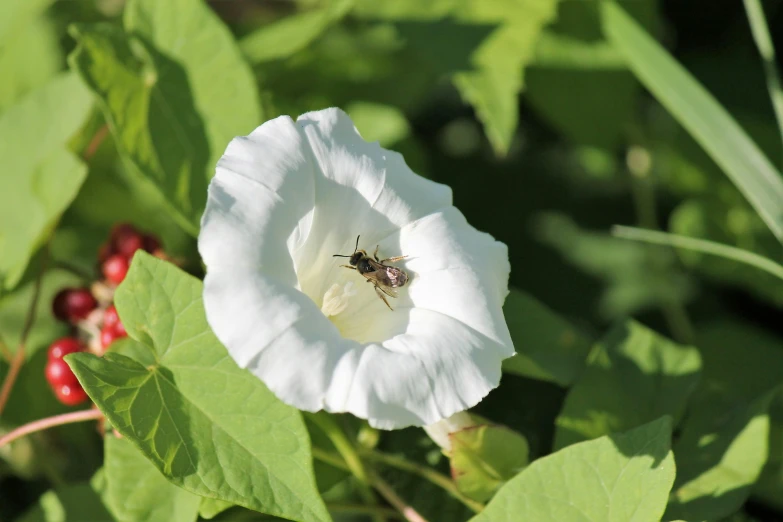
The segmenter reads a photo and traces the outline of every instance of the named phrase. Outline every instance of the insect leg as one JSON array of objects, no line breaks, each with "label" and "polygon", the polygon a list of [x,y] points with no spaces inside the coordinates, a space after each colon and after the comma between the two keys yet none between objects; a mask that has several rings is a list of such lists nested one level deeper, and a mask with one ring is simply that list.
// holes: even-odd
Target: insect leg
[{"label": "insect leg", "polygon": [[407,255],[401,255],[403,256],[398,256],[385,259],[380,261],[381,265],[387,262],[393,262],[401,260],[408,257]]},{"label": "insect leg", "polygon": [[352,266],[348,265],[341,265],[339,266],[344,267],[349,269],[356,270],[356,268]]},{"label": "insect leg", "polygon": [[378,287],[376,284],[375,288],[375,291],[378,296],[386,305],[389,309],[393,311],[393,309],[389,304],[387,300],[384,295]]},{"label": "insect leg", "polygon": [[373,254],[374,259],[377,261],[379,261],[379,259],[377,255],[379,247],[379,245],[376,245],[376,248]]}]

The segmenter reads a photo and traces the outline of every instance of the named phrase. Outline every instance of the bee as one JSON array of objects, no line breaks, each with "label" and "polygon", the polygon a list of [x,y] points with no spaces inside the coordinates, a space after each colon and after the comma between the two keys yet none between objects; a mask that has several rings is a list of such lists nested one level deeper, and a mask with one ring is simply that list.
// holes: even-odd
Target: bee
[{"label": "bee", "polygon": [[358,271],[368,282],[373,284],[377,295],[386,305],[390,310],[394,310],[389,304],[385,296],[396,298],[397,294],[395,289],[404,286],[409,279],[407,273],[399,268],[387,265],[386,263],[398,261],[407,257],[403,255],[380,260],[377,255],[378,251],[377,245],[372,257],[368,255],[366,251],[357,249],[360,236],[357,237],[354,253],[350,255],[336,254],[332,256],[349,258],[349,265],[341,265],[339,266]]}]

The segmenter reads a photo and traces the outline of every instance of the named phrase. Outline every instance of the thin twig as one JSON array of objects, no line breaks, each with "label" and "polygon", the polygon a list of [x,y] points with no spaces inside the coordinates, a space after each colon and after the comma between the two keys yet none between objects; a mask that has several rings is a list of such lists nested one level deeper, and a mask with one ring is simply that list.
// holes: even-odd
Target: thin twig
[{"label": "thin twig", "polygon": [[372,486],[396,509],[403,515],[408,522],[427,522],[425,518],[421,516],[418,512],[398,495],[390,485],[386,482],[376,473],[370,471],[369,476]]},{"label": "thin twig", "polygon": [[10,363],[13,358],[13,354],[10,351],[7,345],[2,337],[2,335],[0,335],[0,351],[8,363]]},{"label": "thin twig", "polygon": [[362,454],[362,456],[372,461],[378,462],[416,475],[440,487],[473,511],[477,513],[483,509],[484,505],[462,495],[457,488],[455,483],[448,477],[431,468],[409,460],[377,451],[370,451]]},{"label": "thin twig", "polygon": [[61,425],[99,419],[103,417],[102,412],[97,409],[92,408],[58,415],[37,420],[19,427],[0,437],[0,447],[26,435]]},{"label": "thin twig", "polygon": [[43,277],[46,270],[46,265],[48,258],[48,241],[44,246],[42,250],[41,266],[36,278],[33,294],[16,353],[10,364],[9,370],[0,390],[0,416],[1,416],[22,366],[25,360],[25,344],[36,318],[37,306],[40,295]]}]

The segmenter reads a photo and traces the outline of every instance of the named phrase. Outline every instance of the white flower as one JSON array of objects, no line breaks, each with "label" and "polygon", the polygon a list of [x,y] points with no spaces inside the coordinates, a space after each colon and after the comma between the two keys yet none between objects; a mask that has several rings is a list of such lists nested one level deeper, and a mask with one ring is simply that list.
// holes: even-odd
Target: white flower
[{"label": "white flower", "polygon": [[[509,271],[507,247],[473,228],[452,204],[451,189],[413,174],[400,155],[363,140],[346,114],[336,108],[301,115],[296,122],[285,116],[267,122],[245,137],[233,139],[220,161],[210,187],[198,246],[207,268],[203,298],[209,323],[236,363],[254,373],[284,402],[306,411],[350,412],[382,430],[431,424],[476,404],[500,382],[501,360],[515,354],[502,311]],[[390,297],[391,312],[359,272],[340,267],[349,260],[332,256],[351,254],[360,234],[359,248],[371,255],[378,244],[380,259],[406,254],[406,259],[391,264],[407,272],[409,280],[396,299]],[[476,183],[482,182],[482,175],[476,172]]]}]

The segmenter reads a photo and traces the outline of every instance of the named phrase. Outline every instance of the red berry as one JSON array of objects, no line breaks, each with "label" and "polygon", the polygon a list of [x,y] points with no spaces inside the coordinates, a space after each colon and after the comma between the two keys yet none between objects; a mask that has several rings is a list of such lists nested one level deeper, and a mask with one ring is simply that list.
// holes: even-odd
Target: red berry
[{"label": "red berry", "polygon": [[113,226],[110,232],[109,238],[112,243],[116,245],[117,240],[124,236],[129,235],[137,234],[135,227],[129,223],[118,223]]},{"label": "red berry", "polygon": [[115,327],[120,321],[116,308],[113,304],[105,310],[103,320],[103,327]]},{"label": "red berry", "polygon": [[103,348],[107,348],[116,340],[127,336],[124,332],[124,327],[121,333],[116,327],[110,327],[106,326],[101,330],[100,337],[101,345]]},{"label": "red berry", "polygon": [[65,321],[76,322],[87,317],[89,313],[97,307],[97,301],[87,288],[67,288],[60,291],[54,298],[52,307],[54,315],[59,319]]},{"label": "red berry", "polygon": [[66,362],[61,359],[50,359],[47,364],[45,370],[45,376],[50,385],[55,389],[59,386],[68,385],[73,386],[78,385],[78,380]]},{"label": "red berry", "polygon": [[116,253],[113,248],[111,242],[105,242],[99,247],[98,252],[98,257],[99,263],[105,262],[111,255]]},{"label": "red berry", "polygon": [[127,337],[127,332],[122,322],[120,321],[113,327],[118,337]]},{"label": "red berry", "polygon": [[88,396],[81,386],[77,383],[76,385],[68,385],[56,386],[53,388],[55,395],[60,402],[66,405],[74,406],[87,400]]},{"label": "red berry", "polygon": [[136,250],[144,248],[144,239],[141,235],[134,231],[135,232],[124,234],[116,238],[115,243],[116,252],[130,259],[136,251]]},{"label": "red berry", "polygon": [[83,350],[82,346],[77,339],[70,337],[64,337],[53,342],[48,349],[48,354],[49,360],[62,359],[65,355]]},{"label": "red berry", "polygon": [[153,253],[160,249],[161,245],[160,240],[156,236],[148,234],[144,236],[144,250],[149,253]]},{"label": "red berry", "polygon": [[129,262],[127,258],[118,254],[116,254],[111,256],[103,263],[102,270],[105,277],[110,283],[118,284],[123,281],[129,269]]}]

